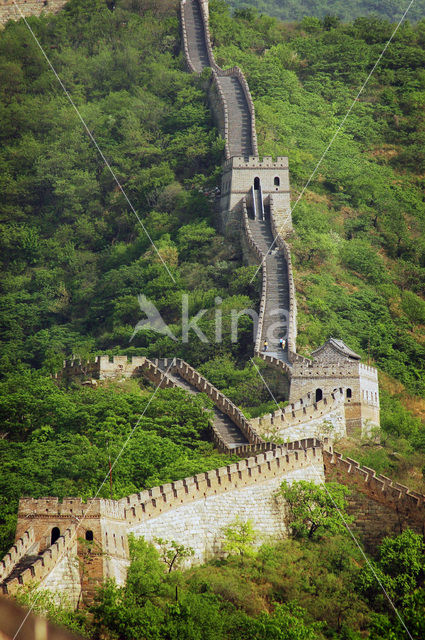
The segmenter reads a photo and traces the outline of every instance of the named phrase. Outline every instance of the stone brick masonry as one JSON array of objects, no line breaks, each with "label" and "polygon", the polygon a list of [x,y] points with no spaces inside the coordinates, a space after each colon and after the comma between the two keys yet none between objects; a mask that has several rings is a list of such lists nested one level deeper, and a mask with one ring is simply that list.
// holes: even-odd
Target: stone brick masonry
[{"label": "stone brick masonry", "polygon": [[67,2],[67,0],[17,0],[16,4],[19,6],[20,12],[15,6],[12,0],[0,0],[0,24],[5,24],[10,20],[17,20],[21,18],[21,12],[26,17],[33,15],[37,16],[48,12],[55,13],[61,10]]}]

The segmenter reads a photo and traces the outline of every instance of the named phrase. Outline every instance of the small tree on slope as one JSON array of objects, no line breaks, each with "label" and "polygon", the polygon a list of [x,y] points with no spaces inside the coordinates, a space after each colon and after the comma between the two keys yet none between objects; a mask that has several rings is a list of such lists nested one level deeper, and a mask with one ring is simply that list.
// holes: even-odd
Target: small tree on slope
[{"label": "small tree on slope", "polygon": [[283,498],[284,502],[285,517],[295,536],[312,538],[318,530],[339,533],[346,530],[345,523],[349,525],[353,520],[345,511],[347,505],[346,498],[350,491],[344,486],[334,482],[321,485],[305,481],[297,481],[290,484],[284,481],[277,493],[277,498]]}]

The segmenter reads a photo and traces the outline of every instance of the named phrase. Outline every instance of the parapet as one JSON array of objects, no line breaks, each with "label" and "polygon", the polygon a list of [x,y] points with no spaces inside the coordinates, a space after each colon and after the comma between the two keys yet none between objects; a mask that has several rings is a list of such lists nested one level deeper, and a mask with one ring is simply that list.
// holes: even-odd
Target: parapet
[{"label": "parapet", "polygon": [[56,497],[47,497],[39,499],[25,497],[20,499],[18,514],[20,518],[27,517],[36,518],[41,517],[45,518],[58,517],[79,518],[83,517],[90,518],[95,518],[106,517],[116,519],[122,519],[125,514],[117,508],[117,501],[101,498],[93,498],[84,503],[82,499],[78,497],[74,497],[65,498],[61,501]]},{"label": "parapet", "polygon": [[305,398],[300,400],[274,412],[251,420],[250,422],[254,429],[260,430],[266,427],[270,427],[282,428],[301,425],[320,418],[326,419],[326,415],[335,410],[335,408],[344,403],[345,399],[343,389],[339,389],[316,402],[312,402],[310,394]]},{"label": "parapet", "polygon": [[33,582],[38,582],[44,579],[65,555],[70,551],[76,554],[76,546],[77,542],[75,533],[76,529],[75,525],[71,525],[57,541],[53,544],[27,568],[20,573],[17,577],[13,577],[10,581],[6,581],[2,583],[3,592],[12,596],[22,585],[27,585]]},{"label": "parapet", "polygon": [[16,0],[17,8],[12,0],[2,0],[2,3],[0,7],[0,24],[6,24],[7,21],[12,20],[17,20],[21,19],[22,15],[26,17],[33,15],[38,16],[45,12],[55,13],[62,9],[68,0]]},{"label": "parapet", "polygon": [[367,365],[360,363],[359,366],[359,371],[361,375],[364,375],[378,381],[378,371],[375,367],[368,365]]},{"label": "parapet", "polygon": [[256,156],[242,157],[244,156],[235,156],[225,161],[224,166],[224,170],[235,169],[289,169],[289,162],[288,157],[278,156],[275,162],[272,157],[266,156],[262,157]]},{"label": "parapet", "polygon": [[125,506],[126,520],[130,528],[140,522],[156,517],[164,512],[194,501],[206,499],[210,496],[266,481],[275,477],[282,477],[294,470],[302,469],[316,465],[323,466],[323,444],[314,438],[294,442],[287,446],[276,447],[273,451],[265,452],[230,465],[150,489],[139,494],[134,494],[122,500],[121,504]]},{"label": "parapet", "polygon": [[383,475],[378,474],[371,468],[363,467],[356,461],[349,458],[344,459],[340,453],[332,453],[324,451],[324,460],[325,475],[328,480],[335,479],[343,484],[354,487],[358,490],[372,499],[385,505],[398,513],[402,513],[416,523],[425,524],[425,496],[398,483]]},{"label": "parapet", "polygon": [[0,562],[0,583],[10,574],[14,567],[36,542],[34,530],[31,526],[27,531],[25,531],[21,537],[17,539],[12,547]]}]

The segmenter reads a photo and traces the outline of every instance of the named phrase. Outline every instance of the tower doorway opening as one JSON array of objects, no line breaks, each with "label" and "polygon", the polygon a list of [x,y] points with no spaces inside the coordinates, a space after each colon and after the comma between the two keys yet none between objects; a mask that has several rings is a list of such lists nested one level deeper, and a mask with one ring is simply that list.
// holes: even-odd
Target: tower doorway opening
[{"label": "tower doorway opening", "polygon": [[260,188],[260,179],[259,177],[255,177],[254,180],[254,188],[255,190],[259,190]]},{"label": "tower doorway opening", "polygon": [[317,402],[323,399],[323,393],[322,389],[318,388],[317,387],[315,394],[315,402]]},{"label": "tower doorway opening", "polygon": [[53,544],[57,541],[61,534],[60,533],[60,529],[57,527],[53,527],[53,528],[51,532],[51,544]]}]

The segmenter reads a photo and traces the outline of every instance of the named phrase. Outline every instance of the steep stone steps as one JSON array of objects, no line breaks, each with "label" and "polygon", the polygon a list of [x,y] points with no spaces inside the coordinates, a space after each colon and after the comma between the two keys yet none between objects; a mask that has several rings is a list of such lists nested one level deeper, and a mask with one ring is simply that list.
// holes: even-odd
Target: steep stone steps
[{"label": "steep stone steps", "polygon": [[199,3],[195,0],[187,0],[184,6],[184,15],[185,19],[190,60],[195,68],[196,72],[201,72],[204,68],[209,66],[208,54],[206,44],[206,38]]},{"label": "steep stone steps", "polygon": [[[33,555],[27,554],[20,559],[15,565],[12,571],[4,580],[0,585],[6,585],[17,577],[33,565],[35,561],[42,557],[41,555]],[[1,586],[0,589],[1,592]]]},{"label": "steep stone steps", "polygon": [[[229,448],[235,448],[244,445],[249,444],[249,442],[240,429],[231,419],[216,406],[213,406],[213,424],[215,429],[222,437],[225,442],[228,443]],[[167,376],[177,385],[194,395],[201,393],[198,389],[186,380],[178,373],[172,370],[167,372],[168,367],[166,367],[159,359],[158,364],[158,368],[167,373]]]},{"label": "steep stone steps", "polygon": [[238,77],[232,76],[219,76],[218,80],[224,94],[228,109],[229,127],[229,137],[228,142],[229,146],[230,156],[248,156],[253,155],[252,135],[251,126],[251,116],[244,91]]},{"label": "steep stone steps", "polygon": [[288,351],[288,344],[283,351],[279,345],[279,337],[287,338],[287,324],[289,309],[289,288],[287,262],[282,252],[275,244],[269,254],[267,253],[273,242],[273,236],[269,220],[262,221],[249,219],[248,222],[252,236],[257,246],[266,258],[267,282],[266,299],[261,348],[266,335],[270,334],[267,353],[289,364]]}]

